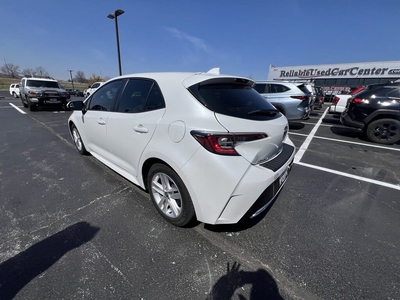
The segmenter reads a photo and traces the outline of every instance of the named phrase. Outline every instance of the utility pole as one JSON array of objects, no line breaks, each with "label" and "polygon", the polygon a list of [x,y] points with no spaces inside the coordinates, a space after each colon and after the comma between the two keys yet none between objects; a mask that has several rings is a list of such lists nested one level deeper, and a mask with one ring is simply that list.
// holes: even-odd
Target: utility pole
[{"label": "utility pole", "polygon": [[74,87],[74,85],[72,75],[72,71],[74,70],[67,70],[70,72],[70,76],[72,85],[72,89],[75,90]]}]

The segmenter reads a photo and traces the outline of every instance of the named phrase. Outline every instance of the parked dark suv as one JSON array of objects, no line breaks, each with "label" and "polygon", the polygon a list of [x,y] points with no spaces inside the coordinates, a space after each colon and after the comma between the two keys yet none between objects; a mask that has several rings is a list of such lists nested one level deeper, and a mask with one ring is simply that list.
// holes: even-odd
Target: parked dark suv
[{"label": "parked dark suv", "polygon": [[382,144],[392,144],[400,141],[400,84],[389,84],[382,85],[373,85],[369,86],[363,91],[354,96],[349,99],[345,110],[341,115],[340,119],[342,124],[351,127],[359,128],[363,130],[370,141]]}]

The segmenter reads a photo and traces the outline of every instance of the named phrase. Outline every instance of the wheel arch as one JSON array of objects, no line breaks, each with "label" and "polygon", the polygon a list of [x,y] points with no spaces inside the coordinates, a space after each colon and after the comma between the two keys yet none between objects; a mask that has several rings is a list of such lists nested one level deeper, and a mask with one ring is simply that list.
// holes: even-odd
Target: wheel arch
[{"label": "wheel arch", "polygon": [[158,158],[152,157],[150,158],[149,158],[144,162],[142,167],[141,170],[141,174],[144,188],[148,191],[148,176],[150,169],[154,164],[159,163],[164,165],[168,167],[175,172],[176,172],[173,167],[163,160]]},{"label": "wheel arch", "polygon": [[379,119],[386,119],[384,118],[391,119],[400,120],[400,112],[396,110],[378,110],[368,115],[370,116],[366,117],[364,123],[367,125],[374,121],[378,120]]}]

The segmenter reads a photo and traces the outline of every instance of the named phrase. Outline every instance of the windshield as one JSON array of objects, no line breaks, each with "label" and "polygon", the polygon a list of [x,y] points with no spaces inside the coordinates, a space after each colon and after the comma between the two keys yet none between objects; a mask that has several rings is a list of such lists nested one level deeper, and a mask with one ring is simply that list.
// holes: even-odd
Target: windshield
[{"label": "windshield", "polygon": [[35,80],[27,80],[26,86],[33,87],[37,87],[54,88],[60,88],[58,82],[53,81]]}]

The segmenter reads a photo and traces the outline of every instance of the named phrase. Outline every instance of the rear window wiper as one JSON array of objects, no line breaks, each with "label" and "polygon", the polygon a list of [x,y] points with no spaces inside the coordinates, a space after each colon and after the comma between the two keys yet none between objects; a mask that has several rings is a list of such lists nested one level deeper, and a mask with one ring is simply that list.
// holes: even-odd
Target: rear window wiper
[{"label": "rear window wiper", "polygon": [[247,115],[261,115],[274,116],[278,113],[280,112],[276,109],[264,109],[262,110],[256,110],[248,112]]}]

